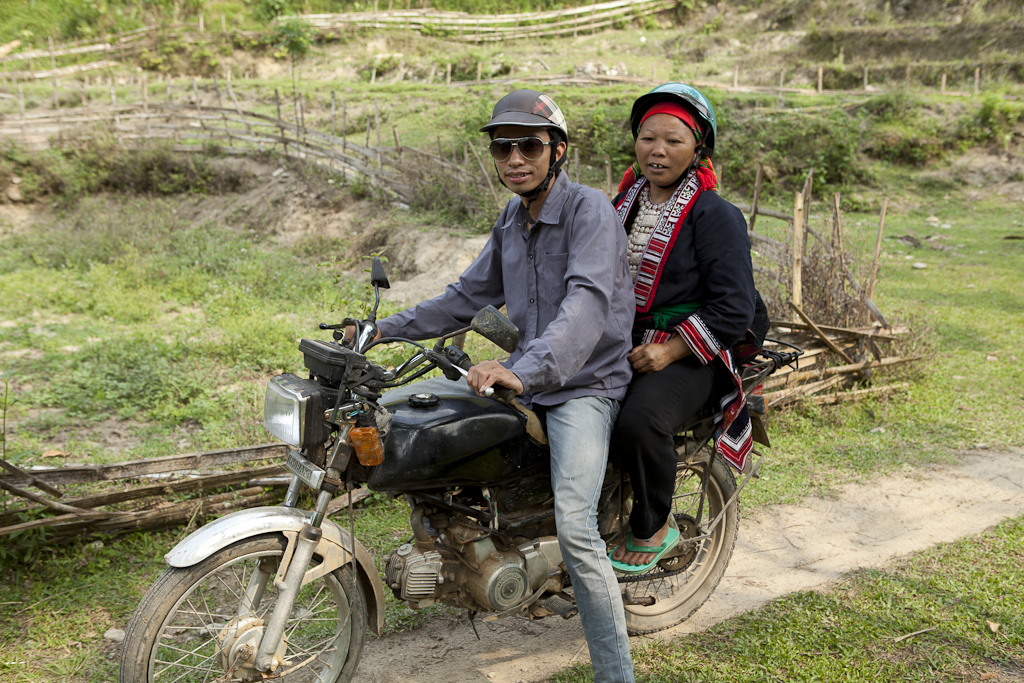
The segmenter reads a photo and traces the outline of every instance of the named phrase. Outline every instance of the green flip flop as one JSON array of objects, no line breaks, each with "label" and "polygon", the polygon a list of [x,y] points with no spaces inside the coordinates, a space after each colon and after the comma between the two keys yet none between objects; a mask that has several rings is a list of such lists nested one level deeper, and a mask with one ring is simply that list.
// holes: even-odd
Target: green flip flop
[{"label": "green flip flop", "polygon": [[628,532],[625,544],[627,550],[631,552],[648,553],[653,553],[654,557],[651,561],[643,565],[629,565],[611,558],[618,548],[613,549],[609,554],[609,558],[615,571],[626,574],[639,574],[650,570],[658,563],[665,553],[676,545],[680,535],[678,529],[671,525],[663,543],[659,546],[637,546],[633,544],[634,539],[632,531]]}]

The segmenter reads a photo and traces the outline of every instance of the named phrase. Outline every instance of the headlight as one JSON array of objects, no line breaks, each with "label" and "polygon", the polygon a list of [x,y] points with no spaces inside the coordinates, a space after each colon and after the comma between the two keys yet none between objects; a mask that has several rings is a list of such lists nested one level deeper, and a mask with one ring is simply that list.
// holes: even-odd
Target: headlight
[{"label": "headlight", "polygon": [[322,443],[329,435],[329,426],[324,423],[322,418],[325,407],[325,401],[320,387],[317,383],[302,379],[291,373],[278,376],[272,379],[267,388],[264,407],[264,426],[267,431],[282,441],[299,448],[309,444]]}]

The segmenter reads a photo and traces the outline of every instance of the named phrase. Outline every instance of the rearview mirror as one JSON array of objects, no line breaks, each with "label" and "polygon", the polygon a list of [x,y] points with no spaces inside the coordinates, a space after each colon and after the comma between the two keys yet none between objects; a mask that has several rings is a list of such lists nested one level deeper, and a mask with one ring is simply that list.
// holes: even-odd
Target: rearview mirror
[{"label": "rearview mirror", "polygon": [[391,288],[382,263],[378,257],[374,257],[371,270],[371,286],[387,289]]},{"label": "rearview mirror", "polygon": [[518,348],[520,330],[492,305],[488,305],[477,313],[471,321],[471,329],[494,343],[506,352],[511,353]]}]

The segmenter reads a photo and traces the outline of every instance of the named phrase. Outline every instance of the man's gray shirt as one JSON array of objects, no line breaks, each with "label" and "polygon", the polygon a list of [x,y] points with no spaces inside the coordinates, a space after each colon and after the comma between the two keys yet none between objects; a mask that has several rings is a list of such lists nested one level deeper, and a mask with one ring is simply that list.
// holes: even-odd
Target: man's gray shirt
[{"label": "man's gray shirt", "polygon": [[381,335],[423,339],[434,338],[467,326],[474,315],[486,305],[505,306],[509,318],[520,330],[519,347],[503,365],[516,374],[524,385],[523,403],[553,406],[581,396],[602,396],[622,400],[633,372],[627,360],[635,305],[626,256],[626,236],[610,203],[604,193],[569,181],[565,173],[556,175],[535,226],[527,231],[528,214],[519,197],[513,198],[502,211],[481,254],[443,294],[380,321]]}]

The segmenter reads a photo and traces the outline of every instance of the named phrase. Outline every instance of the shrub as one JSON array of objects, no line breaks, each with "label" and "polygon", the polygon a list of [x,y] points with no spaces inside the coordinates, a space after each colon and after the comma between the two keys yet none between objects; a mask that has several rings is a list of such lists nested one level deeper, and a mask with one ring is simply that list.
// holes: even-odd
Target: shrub
[{"label": "shrub", "polygon": [[752,188],[758,160],[765,165],[762,192],[769,195],[784,191],[789,192],[802,188],[808,169],[813,168],[815,188],[824,194],[839,191],[852,184],[865,182],[871,179],[858,154],[861,134],[856,121],[842,111],[823,116],[802,116],[780,114],[741,116],[733,113],[735,108],[717,106],[719,139],[716,145],[715,160],[725,167],[723,181],[730,188]]},{"label": "shrub", "polygon": [[988,93],[984,97],[977,111],[962,118],[956,123],[956,137],[969,144],[981,144],[995,142],[1002,149],[1006,149],[1013,135],[1013,127],[1019,121],[1024,120],[1024,105],[1003,98],[995,93]]}]

